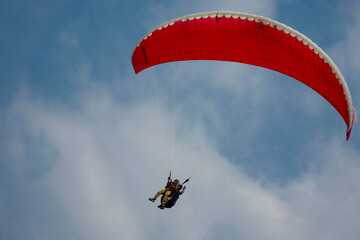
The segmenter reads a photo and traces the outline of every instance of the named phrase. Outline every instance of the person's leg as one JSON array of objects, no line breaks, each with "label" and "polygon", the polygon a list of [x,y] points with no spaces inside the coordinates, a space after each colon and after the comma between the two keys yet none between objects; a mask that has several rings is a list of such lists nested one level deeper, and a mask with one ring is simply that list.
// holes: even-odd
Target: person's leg
[{"label": "person's leg", "polygon": [[168,197],[171,193],[171,190],[167,190],[167,192],[166,190],[162,199],[162,204],[163,206],[166,202]]},{"label": "person's leg", "polygon": [[152,202],[156,202],[155,201],[160,195],[165,193],[166,189],[161,189],[163,190],[158,191],[153,198],[150,198],[148,199]]}]

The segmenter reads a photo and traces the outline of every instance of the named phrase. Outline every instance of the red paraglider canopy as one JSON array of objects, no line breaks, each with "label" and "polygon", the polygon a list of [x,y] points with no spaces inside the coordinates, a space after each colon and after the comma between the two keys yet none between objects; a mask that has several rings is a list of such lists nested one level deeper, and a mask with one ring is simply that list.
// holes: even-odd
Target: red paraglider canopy
[{"label": "red paraglider canopy", "polygon": [[212,12],[191,15],[176,19],[163,24],[156,28],[145,36],[137,45],[132,56],[132,63],[136,74],[145,69],[155,65],[170,62],[188,60],[212,60],[229,61],[249,64],[271,69],[289,76],[307,85],[326,99],[340,114],[347,125],[347,140],[349,139],[353,123],[356,123],[356,114],[348,87],[340,71],[328,55],[319,47],[304,35],[285,25],[264,17],[242,13],[226,12]]}]

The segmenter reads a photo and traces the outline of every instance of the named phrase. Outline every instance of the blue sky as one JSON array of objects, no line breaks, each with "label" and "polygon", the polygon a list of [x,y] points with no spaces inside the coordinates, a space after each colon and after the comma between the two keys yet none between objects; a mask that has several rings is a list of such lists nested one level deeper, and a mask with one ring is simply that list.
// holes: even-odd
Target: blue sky
[{"label": "blue sky", "polygon": [[[356,1],[247,0],[199,1],[71,1],[1,1],[0,6],[0,175],[0,239],[160,239],[170,236],[177,239],[360,239],[360,209],[360,128],[355,124],[350,141],[345,141],[345,124],[337,112],[322,98],[299,82],[272,71],[235,63],[205,62],[185,62],[156,66],[135,76],[131,64],[131,54],[138,41],[150,30],[166,21],[192,13],[222,10],[252,13],[277,20],[303,33],[317,44],[332,58],[344,75],[351,92],[355,108],[358,112],[360,89],[360,48],[357,43],[360,36],[360,4]],[[170,167],[180,180],[193,176],[186,192],[173,209],[161,211],[147,199],[163,186]]]}]

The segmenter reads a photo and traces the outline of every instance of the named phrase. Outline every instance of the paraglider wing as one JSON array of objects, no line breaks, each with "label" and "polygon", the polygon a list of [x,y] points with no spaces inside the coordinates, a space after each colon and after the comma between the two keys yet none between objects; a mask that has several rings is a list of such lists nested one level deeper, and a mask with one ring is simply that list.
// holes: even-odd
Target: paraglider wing
[{"label": "paraglider wing", "polygon": [[339,69],[324,51],[309,39],[297,31],[283,24],[265,17],[241,13],[227,12],[211,12],[191,15],[176,19],[163,24],[148,33],[135,47],[132,57],[132,63],[136,74],[145,69],[155,65],[170,62],[188,60],[212,60],[229,61],[249,64],[271,69],[289,76],[307,85],[326,99],[339,113],[347,125],[347,140],[349,139],[352,127],[356,120],[356,114],[348,87]]}]

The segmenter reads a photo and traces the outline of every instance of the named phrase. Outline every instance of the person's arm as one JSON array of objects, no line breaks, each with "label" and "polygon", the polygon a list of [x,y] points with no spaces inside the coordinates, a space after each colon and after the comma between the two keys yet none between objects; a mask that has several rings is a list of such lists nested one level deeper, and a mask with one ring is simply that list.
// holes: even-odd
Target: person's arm
[{"label": "person's arm", "polygon": [[183,187],[185,188],[181,189],[183,190],[179,192],[179,195],[181,195],[185,192],[186,186]]}]

